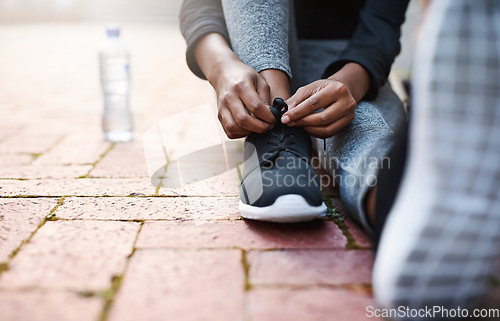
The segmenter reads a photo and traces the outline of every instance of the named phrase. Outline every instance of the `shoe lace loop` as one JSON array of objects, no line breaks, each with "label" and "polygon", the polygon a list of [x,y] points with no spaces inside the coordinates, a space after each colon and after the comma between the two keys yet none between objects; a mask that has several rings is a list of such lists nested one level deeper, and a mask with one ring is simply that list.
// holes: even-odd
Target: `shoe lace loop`
[{"label": "shoe lace loop", "polygon": [[270,134],[270,139],[266,143],[266,144],[274,146],[268,153],[269,156],[264,159],[262,163],[269,165],[270,161],[272,164],[277,159],[281,152],[288,152],[297,157],[307,162],[300,153],[295,147],[297,144],[295,140],[295,135],[292,133],[286,133],[286,126],[281,123],[281,117],[284,113],[288,111],[288,107],[282,98],[277,98],[273,101],[273,105],[270,109],[277,121],[277,125],[274,130]]}]

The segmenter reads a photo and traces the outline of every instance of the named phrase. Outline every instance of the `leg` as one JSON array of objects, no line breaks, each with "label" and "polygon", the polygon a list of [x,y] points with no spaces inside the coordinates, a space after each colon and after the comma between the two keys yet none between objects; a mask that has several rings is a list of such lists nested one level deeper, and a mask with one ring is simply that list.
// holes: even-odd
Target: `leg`
[{"label": "leg", "polygon": [[[376,177],[380,168],[391,166],[387,155],[397,137],[403,135],[406,129],[406,116],[401,102],[392,90],[388,84],[381,88],[379,96],[373,101],[363,101],[358,105],[354,121],[341,132],[333,137],[326,140],[326,151],[323,140],[316,139],[315,142],[321,164],[338,182],[343,203],[351,216],[363,225],[368,231],[373,232],[373,228],[366,218],[365,207],[365,198],[367,193],[377,182]],[[293,71],[297,82],[295,87],[307,84],[320,78],[328,64],[340,54],[347,44],[347,41],[327,41],[303,40],[299,43],[300,58],[299,72]]]},{"label": "leg", "polygon": [[233,50],[243,62],[257,71],[260,72],[267,69],[275,69],[280,70],[291,76],[288,45],[289,25],[289,1],[282,0],[262,1],[238,0],[240,1],[228,0],[223,0],[222,2],[225,19]]},{"label": "leg", "polygon": [[[271,109],[276,118],[276,125],[271,131],[262,134],[252,133],[246,137],[244,148],[244,160],[240,193],[240,212],[242,217],[250,219],[280,222],[294,222],[305,221],[323,217],[326,212],[318,178],[311,164],[312,144],[309,135],[300,128],[290,128],[281,123],[280,119],[287,107],[283,100],[275,100]],[[288,93],[284,98],[289,98],[289,87],[288,78],[285,77],[286,90],[276,90],[275,83],[271,83],[263,74],[270,69],[286,72],[290,77],[288,32],[289,20],[288,9],[289,2],[281,0],[265,1],[237,1],[223,0],[224,12],[233,49],[241,61],[258,71],[270,85],[271,95]]]},{"label": "leg", "polygon": [[[326,150],[323,150],[323,140],[317,140],[319,156],[323,166],[335,177],[339,185],[340,194],[345,208],[352,217],[362,224],[365,229],[373,233],[373,227],[367,218],[365,208],[366,204],[365,200],[367,195],[377,184],[377,177],[380,169],[391,168],[391,160],[388,155],[396,140],[403,135],[406,130],[406,118],[402,103],[392,90],[387,83],[381,89],[378,97],[373,101],[363,101],[357,105],[355,120],[338,134],[326,140]],[[378,189],[377,193],[384,193],[383,190]]]},{"label": "leg", "polygon": [[374,268],[374,288],[377,301],[385,307],[409,306],[416,309],[430,304],[452,309],[474,306],[485,290],[486,282],[499,248],[500,220],[500,200],[497,195],[500,177],[500,2],[492,0],[469,1],[459,0],[437,0],[432,2],[427,24],[423,30],[415,64],[414,94],[415,98],[410,132],[408,161],[402,184],[383,230]]}]

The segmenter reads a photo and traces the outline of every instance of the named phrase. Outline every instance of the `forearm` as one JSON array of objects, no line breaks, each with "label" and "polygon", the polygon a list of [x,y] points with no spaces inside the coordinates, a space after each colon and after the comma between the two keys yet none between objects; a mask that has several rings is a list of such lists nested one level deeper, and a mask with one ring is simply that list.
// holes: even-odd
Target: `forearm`
[{"label": "forearm", "polygon": [[218,115],[224,130],[229,138],[238,138],[246,136],[251,132],[257,132],[262,133],[270,130],[275,119],[267,106],[270,102],[269,87],[263,78],[255,70],[241,62],[231,49],[224,37],[217,33],[212,33],[204,36],[199,42],[195,49],[196,60],[208,80],[215,90],[217,95]]},{"label": "forearm", "polygon": [[338,81],[345,85],[351,94],[354,99],[358,102],[365,96],[368,91],[370,87],[370,79],[369,75],[365,69],[360,65],[356,63],[349,63],[344,65],[340,70],[328,78],[329,79]]},{"label": "forearm", "polygon": [[184,0],[182,4],[179,18],[181,31],[187,43],[186,54],[186,60],[189,67],[194,74],[201,78],[206,78],[196,60],[194,51],[199,41],[208,34],[215,33],[222,35],[225,39],[229,39],[220,0]]},{"label": "forearm", "polygon": [[[224,37],[216,33],[205,35],[200,41],[195,48],[195,56],[198,64],[212,86],[217,87],[217,81],[222,72],[229,70],[232,63],[242,63],[229,46]],[[259,73],[271,87],[271,99],[278,97],[286,99],[290,96],[289,78],[285,72],[275,69],[265,69]]]},{"label": "forearm", "polygon": [[241,62],[234,52],[232,50],[223,36],[217,33],[212,33],[204,36],[197,44],[194,51],[196,60],[201,69],[206,76],[208,81],[214,86],[216,86],[216,82],[217,76],[224,70],[222,69],[232,63]]}]

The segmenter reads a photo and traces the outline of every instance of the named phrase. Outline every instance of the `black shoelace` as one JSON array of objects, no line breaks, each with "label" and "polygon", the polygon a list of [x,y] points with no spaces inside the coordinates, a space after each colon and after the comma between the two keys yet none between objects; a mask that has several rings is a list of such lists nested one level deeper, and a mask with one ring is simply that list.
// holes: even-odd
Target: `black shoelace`
[{"label": "black shoelace", "polygon": [[[289,110],[287,105],[282,98],[277,98],[273,101],[273,105],[270,108],[271,111],[279,124],[282,125],[281,120],[282,115]],[[323,139],[324,150],[326,151],[326,139]]]},{"label": "black shoelace", "polygon": [[270,166],[278,158],[281,152],[287,152],[307,162],[307,160],[301,155],[299,150],[296,149],[297,144],[293,133],[287,132],[285,125],[281,123],[281,117],[289,108],[282,98],[276,98],[273,102],[273,104],[270,109],[276,119],[277,123],[274,129],[270,133],[270,139],[265,143],[274,146],[268,153],[269,156],[264,159],[261,165]]}]

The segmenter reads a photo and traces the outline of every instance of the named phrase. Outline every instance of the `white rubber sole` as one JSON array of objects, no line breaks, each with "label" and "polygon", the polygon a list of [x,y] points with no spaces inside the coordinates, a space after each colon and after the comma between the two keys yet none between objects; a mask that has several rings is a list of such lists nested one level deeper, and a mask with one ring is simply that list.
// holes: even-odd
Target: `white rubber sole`
[{"label": "white rubber sole", "polygon": [[246,204],[240,201],[239,205],[239,209],[242,217],[247,219],[285,223],[289,223],[309,221],[325,217],[327,208],[324,203],[318,206],[310,206],[307,202],[301,195],[290,194],[278,197],[272,205],[265,207],[257,207]]}]

